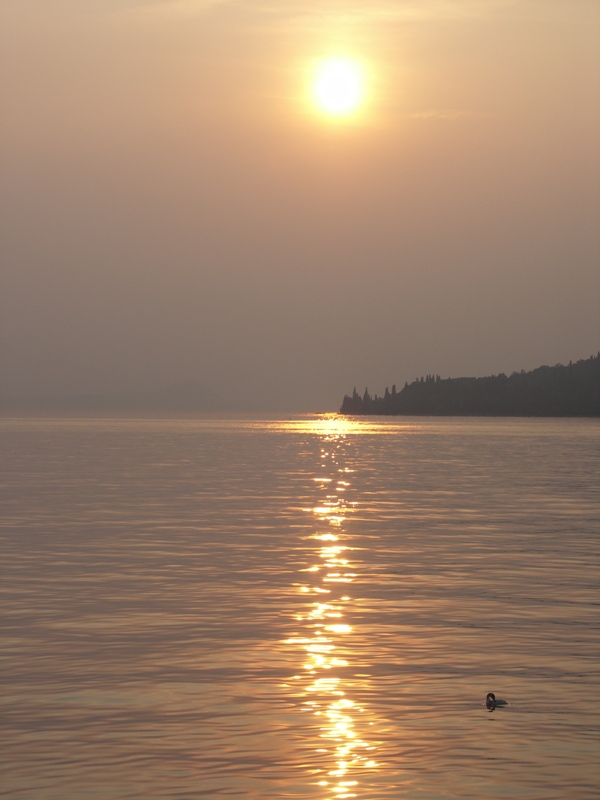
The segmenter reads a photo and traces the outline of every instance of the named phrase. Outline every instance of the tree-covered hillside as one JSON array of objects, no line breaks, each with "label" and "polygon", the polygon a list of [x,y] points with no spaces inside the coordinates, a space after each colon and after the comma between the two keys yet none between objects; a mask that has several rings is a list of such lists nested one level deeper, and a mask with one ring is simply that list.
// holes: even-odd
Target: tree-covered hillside
[{"label": "tree-covered hillside", "polygon": [[502,374],[479,378],[454,378],[442,379],[438,376],[430,375],[416,380],[399,391],[386,389],[383,397],[371,396],[367,390],[360,396],[355,389],[351,396],[345,395],[340,411],[345,414],[398,415],[474,415],[513,416],[600,416],[600,354],[568,365],[543,366],[529,372],[514,372],[509,376]]}]

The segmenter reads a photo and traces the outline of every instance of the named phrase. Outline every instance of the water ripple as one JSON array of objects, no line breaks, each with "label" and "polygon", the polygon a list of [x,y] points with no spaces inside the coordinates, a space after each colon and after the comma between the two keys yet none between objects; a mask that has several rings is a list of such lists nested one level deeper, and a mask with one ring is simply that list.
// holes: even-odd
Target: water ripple
[{"label": "water ripple", "polygon": [[[324,416],[277,420],[0,419],[1,581],[2,626],[0,743],[4,766],[0,796],[22,800],[280,798],[390,800],[394,798],[531,798],[535,800],[588,800],[597,796],[598,703],[590,703],[598,683],[598,423],[592,420],[358,420]],[[508,699],[509,705],[489,714],[483,700],[488,690]]]}]

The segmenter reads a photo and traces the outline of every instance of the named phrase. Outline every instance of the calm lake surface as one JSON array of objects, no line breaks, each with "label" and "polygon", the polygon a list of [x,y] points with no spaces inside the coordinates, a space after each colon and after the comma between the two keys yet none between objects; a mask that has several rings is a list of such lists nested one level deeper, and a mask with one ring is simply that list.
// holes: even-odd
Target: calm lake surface
[{"label": "calm lake surface", "polygon": [[[280,798],[343,799],[525,798],[582,800],[599,797],[600,696],[599,424],[598,420],[380,419],[315,416],[280,419],[0,419],[1,700],[0,719],[0,797],[45,800]],[[489,713],[483,701],[490,690],[510,704]]]}]

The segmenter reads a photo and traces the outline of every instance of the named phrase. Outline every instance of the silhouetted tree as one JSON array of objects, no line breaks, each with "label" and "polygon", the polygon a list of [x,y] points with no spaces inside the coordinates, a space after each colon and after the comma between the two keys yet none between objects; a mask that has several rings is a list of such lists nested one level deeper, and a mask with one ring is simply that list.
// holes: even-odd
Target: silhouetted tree
[{"label": "silhouetted tree", "polygon": [[568,365],[543,366],[531,371],[513,372],[508,378],[504,373],[480,378],[441,379],[439,375],[428,375],[408,384],[398,393],[394,384],[391,393],[386,389],[383,397],[371,396],[366,388],[361,399],[355,388],[351,397],[345,396],[340,411],[350,414],[404,414],[538,416],[600,416],[600,354]]}]

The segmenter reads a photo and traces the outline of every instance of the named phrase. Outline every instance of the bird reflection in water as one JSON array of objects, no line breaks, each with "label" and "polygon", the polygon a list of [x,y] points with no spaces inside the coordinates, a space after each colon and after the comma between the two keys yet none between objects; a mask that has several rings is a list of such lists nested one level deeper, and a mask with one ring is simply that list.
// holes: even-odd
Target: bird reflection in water
[{"label": "bird reflection in water", "polygon": [[293,677],[294,684],[285,684],[300,701],[303,710],[313,715],[319,742],[313,749],[314,765],[311,771],[329,798],[354,798],[359,796],[359,780],[365,770],[374,771],[378,766],[374,758],[375,745],[366,737],[375,722],[365,707],[350,696],[360,677],[348,674],[352,666],[353,628],[350,623],[352,602],[351,585],[358,576],[350,557],[353,548],[347,542],[342,524],[353,506],[343,499],[352,471],[343,464],[345,430],[335,427],[319,433],[322,441],[321,468],[324,474],[314,478],[324,500],[308,511],[316,518],[317,532],[308,538],[313,546],[309,553],[317,562],[305,569],[306,579],[295,586],[306,599],[295,619],[302,623],[303,633],[295,633],[286,643],[302,649],[302,671]]}]

